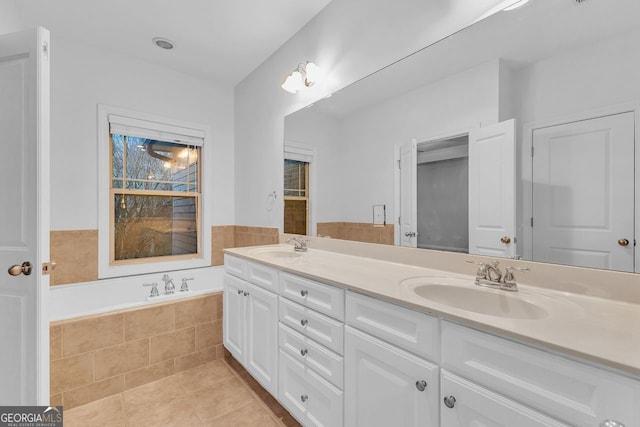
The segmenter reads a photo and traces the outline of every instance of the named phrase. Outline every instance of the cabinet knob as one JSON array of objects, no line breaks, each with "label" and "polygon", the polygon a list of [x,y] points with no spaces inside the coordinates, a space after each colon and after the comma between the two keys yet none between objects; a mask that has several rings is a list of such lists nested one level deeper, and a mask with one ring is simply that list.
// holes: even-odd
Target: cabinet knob
[{"label": "cabinet knob", "polygon": [[613,420],[605,420],[600,423],[600,427],[625,427],[624,424],[621,423]]},{"label": "cabinet knob", "polygon": [[308,395],[304,394],[303,396],[302,394],[300,398],[302,402],[306,402],[308,399]]},{"label": "cabinet knob", "polygon": [[442,400],[444,400],[444,404],[449,408],[453,408],[455,406],[456,400],[454,396],[447,396]]},{"label": "cabinet knob", "polygon": [[242,295],[243,293],[243,291],[239,289],[237,291],[238,295]]},{"label": "cabinet knob", "polygon": [[426,389],[427,385],[427,382],[423,380],[419,380],[421,381],[416,381],[416,388],[421,392],[422,392]]},{"label": "cabinet knob", "polygon": [[300,352],[301,356],[304,356],[302,357],[306,356],[307,352],[308,354],[308,349],[301,349]]},{"label": "cabinet knob", "polygon": [[302,319],[300,322],[301,326],[306,326],[308,324],[308,320],[306,319]]},{"label": "cabinet knob", "polygon": [[308,294],[308,290],[304,289],[300,291],[300,295],[303,297],[306,297]]},{"label": "cabinet knob", "polygon": [[249,296],[250,295],[248,291],[247,293],[246,291],[242,294],[245,296]]}]

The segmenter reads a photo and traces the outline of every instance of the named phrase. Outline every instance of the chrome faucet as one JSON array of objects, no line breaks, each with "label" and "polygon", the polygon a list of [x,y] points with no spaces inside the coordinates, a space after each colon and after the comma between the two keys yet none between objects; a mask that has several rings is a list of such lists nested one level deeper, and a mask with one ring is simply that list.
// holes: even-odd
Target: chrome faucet
[{"label": "chrome faucet", "polygon": [[474,263],[478,265],[478,269],[476,273],[475,284],[479,286],[483,286],[508,291],[515,292],[518,290],[513,271],[516,270],[526,272],[531,270],[525,267],[516,267],[506,266],[504,274],[500,269],[498,260],[491,263],[477,262],[468,260],[467,263]]},{"label": "chrome faucet", "polygon": [[294,251],[299,252],[306,252],[308,249],[307,244],[309,240],[300,238],[296,236],[289,239],[286,241],[287,243],[294,242]]},{"label": "chrome faucet", "polygon": [[188,283],[186,282],[191,281],[195,279],[192,277],[189,278],[182,278],[182,282],[180,290],[180,292],[188,292],[189,290]]},{"label": "chrome faucet", "polygon": [[175,286],[172,279],[167,275],[169,274],[164,274],[162,277],[163,282],[164,280],[165,286],[165,295],[169,295],[174,293],[175,291]]}]

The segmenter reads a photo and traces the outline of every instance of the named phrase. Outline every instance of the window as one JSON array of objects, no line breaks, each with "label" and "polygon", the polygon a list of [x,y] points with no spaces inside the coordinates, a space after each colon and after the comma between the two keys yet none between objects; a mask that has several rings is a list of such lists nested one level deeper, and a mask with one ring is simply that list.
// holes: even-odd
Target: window
[{"label": "window", "polygon": [[308,214],[309,192],[308,185],[309,163],[307,162],[285,159],[284,162],[284,232],[293,234],[308,235]]},{"label": "window", "polygon": [[202,181],[205,132],[201,129],[179,126],[167,119],[152,118],[135,113],[114,112],[109,107],[101,107],[101,141],[100,250],[100,277],[112,277],[210,265],[208,246],[210,233],[203,233],[203,228],[208,222],[203,223],[203,202]]}]

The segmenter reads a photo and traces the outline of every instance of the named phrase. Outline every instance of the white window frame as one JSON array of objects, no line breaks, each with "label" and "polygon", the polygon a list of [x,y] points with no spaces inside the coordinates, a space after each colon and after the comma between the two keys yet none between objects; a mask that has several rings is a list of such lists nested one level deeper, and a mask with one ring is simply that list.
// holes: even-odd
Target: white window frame
[{"label": "white window frame", "polygon": [[[168,118],[146,113],[98,104],[98,233],[99,237],[98,272],[99,279],[204,267],[211,266],[211,236],[212,214],[211,209],[212,185],[210,126]],[[140,121],[159,131],[169,128],[174,131],[178,129],[185,135],[203,135],[203,142],[201,150],[200,175],[201,180],[200,184],[201,200],[200,254],[191,259],[152,261],[133,264],[115,265],[110,265],[110,241],[112,232],[110,224],[110,192],[111,184],[110,115],[123,117],[132,121]]]}]

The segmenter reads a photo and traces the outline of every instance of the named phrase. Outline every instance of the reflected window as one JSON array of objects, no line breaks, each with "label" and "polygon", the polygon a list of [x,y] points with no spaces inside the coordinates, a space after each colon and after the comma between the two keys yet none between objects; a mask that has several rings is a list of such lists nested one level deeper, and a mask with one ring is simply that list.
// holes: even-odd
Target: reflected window
[{"label": "reflected window", "polygon": [[286,159],[284,161],[284,232],[293,234],[308,235],[308,220],[309,216],[308,212],[309,200],[309,162]]}]

